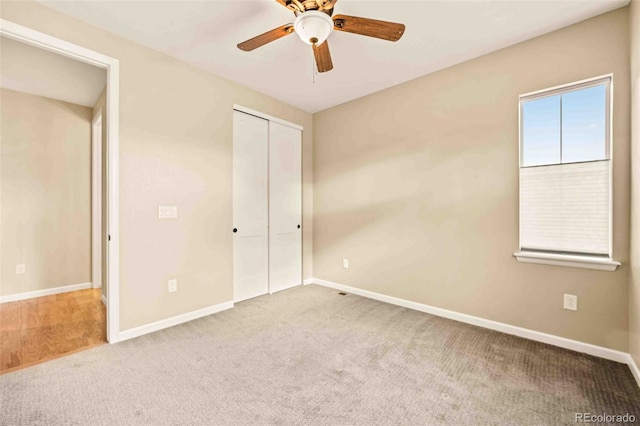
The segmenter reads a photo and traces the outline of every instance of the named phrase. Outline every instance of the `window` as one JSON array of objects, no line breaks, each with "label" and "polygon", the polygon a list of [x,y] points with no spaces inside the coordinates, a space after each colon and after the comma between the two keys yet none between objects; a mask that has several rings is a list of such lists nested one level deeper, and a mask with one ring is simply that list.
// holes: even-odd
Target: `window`
[{"label": "window", "polygon": [[520,250],[515,256],[521,261],[598,269],[613,270],[620,264],[611,260],[611,157],[610,137],[611,77],[607,76],[530,94],[520,96]]}]

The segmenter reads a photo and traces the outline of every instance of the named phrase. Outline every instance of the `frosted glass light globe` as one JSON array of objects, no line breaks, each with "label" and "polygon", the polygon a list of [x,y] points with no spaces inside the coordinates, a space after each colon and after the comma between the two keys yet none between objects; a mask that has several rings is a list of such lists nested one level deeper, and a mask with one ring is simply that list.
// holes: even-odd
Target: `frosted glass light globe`
[{"label": "frosted glass light globe", "polygon": [[325,41],[333,30],[334,24],[332,19],[325,13],[312,10],[299,14],[294,21],[294,29],[302,41],[310,45],[314,44],[319,45]]}]

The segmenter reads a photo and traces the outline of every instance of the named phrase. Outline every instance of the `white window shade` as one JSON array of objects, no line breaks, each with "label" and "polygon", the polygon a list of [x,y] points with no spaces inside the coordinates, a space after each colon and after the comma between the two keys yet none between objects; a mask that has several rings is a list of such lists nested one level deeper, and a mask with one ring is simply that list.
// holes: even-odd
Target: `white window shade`
[{"label": "white window shade", "polygon": [[609,255],[610,199],[610,160],[530,167],[520,168],[520,227],[521,249],[576,253]]}]

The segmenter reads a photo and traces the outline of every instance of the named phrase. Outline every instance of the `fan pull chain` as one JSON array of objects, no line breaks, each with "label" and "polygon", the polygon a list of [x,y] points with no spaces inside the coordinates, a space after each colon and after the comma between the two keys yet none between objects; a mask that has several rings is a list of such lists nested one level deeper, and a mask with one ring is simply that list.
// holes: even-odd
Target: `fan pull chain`
[{"label": "fan pull chain", "polygon": [[317,72],[317,68],[316,64],[315,57],[316,56],[312,55],[312,83],[315,84],[315,80]]}]

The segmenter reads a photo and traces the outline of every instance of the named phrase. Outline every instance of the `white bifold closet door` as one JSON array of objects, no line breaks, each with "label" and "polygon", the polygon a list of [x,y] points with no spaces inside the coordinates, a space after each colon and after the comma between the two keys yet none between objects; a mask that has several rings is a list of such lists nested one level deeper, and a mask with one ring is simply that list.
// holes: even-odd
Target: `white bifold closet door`
[{"label": "white bifold closet door", "polygon": [[234,301],[240,301],[268,293],[268,272],[268,153],[269,121],[236,111],[234,111],[233,134],[233,255],[234,281]]},{"label": "white bifold closet door", "polygon": [[302,207],[301,168],[301,130],[271,121],[269,125],[269,289],[271,293],[301,284],[302,274],[301,211]]},{"label": "white bifold closet door", "polygon": [[234,301],[240,301],[302,284],[301,173],[302,130],[234,110],[233,139],[233,213]]}]

